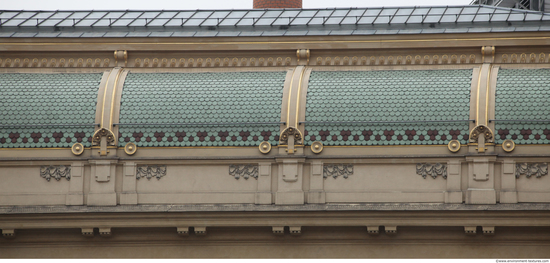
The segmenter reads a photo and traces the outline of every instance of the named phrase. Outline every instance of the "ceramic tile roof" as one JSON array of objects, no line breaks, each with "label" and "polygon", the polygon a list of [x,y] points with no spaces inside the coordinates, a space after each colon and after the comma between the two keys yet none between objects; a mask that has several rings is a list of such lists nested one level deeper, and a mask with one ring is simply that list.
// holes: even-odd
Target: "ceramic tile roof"
[{"label": "ceramic tile roof", "polygon": [[[545,26],[550,20],[550,14],[533,11],[480,5],[442,6],[359,8],[300,9],[257,9],[235,10],[180,10],[146,11],[135,10],[117,11],[112,10],[76,11],[61,10],[57,11],[38,11],[0,10],[0,37],[177,37],[201,37],[246,36],[254,35],[261,36],[331,35],[414,34],[485,32],[492,32],[493,28],[507,29],[512,32],[535,31],[549,31]],[[56,35],[51,33],[63,32]]]},{"label": "ceramic tile roof", "polygon": [[[0,75],[0,95],[0,113],[0,148],[57,147],[71,147],[75,142],[80,142],[87,147],[91,146],[91,140],[94,130],[94,123],[98,88],[103,74],[17,74],[8,73]],[[70,126],[72,125],[85,125],[83,126]]]},{"label": "ceramic tile roof", "polygon": [[[123,146],[128,142],[134,142],[139,146],[255,146],[266,140],[276,146],[278,141],[283,88],[286,72],[280,72],[244,72],[210,73],[130,73],[125,81],[121,103],[119,145]],[[131,123],[156,124],[151,126],[143,125],[132,126],[126,125]],[[179,125],[167,125],[165,124],[179,123]]]},{"label": "ceramic tile roof", "polygon": [[550,143],[550,105],[547,100],[550,96],[550,69],[499,69],[496,90],[495,113],[495,139],[496,143],[501,143],[506,139],[511,139],[517,144],[546,144]]},{"label": "ceramic tile roof", "polygon": [[[320,141],[325,145],[413,145],[446,144],[452,139],[457,139],[463,144],[467,143],[468,136],[469,102],[472,70],[393,70],[391,71],[313,71],[310,78],[307,96],[305,132],[304,143],[308,145],[315,141]],[[450,122],[429,122],[446,120]]]}]

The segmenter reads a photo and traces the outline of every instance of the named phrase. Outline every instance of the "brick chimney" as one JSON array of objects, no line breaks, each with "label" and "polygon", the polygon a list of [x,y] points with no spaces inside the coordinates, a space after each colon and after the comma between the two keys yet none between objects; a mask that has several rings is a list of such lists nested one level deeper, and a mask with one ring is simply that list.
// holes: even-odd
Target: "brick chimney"
[{"label": "brick chimney", "polygon": [[302,0],[253,0],[253,8],[255,9],[276,8],[302,8]]}]

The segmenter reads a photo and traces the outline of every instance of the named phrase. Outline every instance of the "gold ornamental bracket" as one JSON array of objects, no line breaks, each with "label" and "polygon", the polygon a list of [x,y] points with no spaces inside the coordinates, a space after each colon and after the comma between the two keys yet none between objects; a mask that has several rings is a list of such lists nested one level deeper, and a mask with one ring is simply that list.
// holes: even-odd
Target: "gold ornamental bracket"
[{"label": "gold ornamental bracket", "polygon": [[279,140],[279,145],[283,146],[287,146],[286,152],[289,154],[293,154],[296,150],[294,145],[303,145],[303,138],[302,134],[297,128],[290,126],[281,132]]},{"label": "gold ornamental bracket", "polygon": [[95,146],[99,146],[100,148],[99,153],[101,156],[108,155],[106,154],[110,152],[107,150],[107,146],[116,146],[116,138],[114,134],[111,130],[105,128],[101,128],[95,132],[92,138],[92,145]]},{"label": "gold ornamental bracket", "polygon": [[307,65],[309,64],[310,56],[310,50],[308,49],[298,49],[297,52],[296,52],[298,65]]},{"label": "gold ornamental bracket", "polygon": [[494,134],[492,130],[488,127],[484,125],[479,125],[470,131],[469,142],[472,143],[477,143],[478,148],[477,146],[476,150],[480,153],[483,153],[488,149],[485,147],[487,143],[494,143]]},{"label": "gold ornamental bracket", "polygon": [[494,63],[495,59],[495,47],[493,46],[484,46],[481,48],[482,58],[482,62],[485,63]]},{"label": "gold ornamental bracket", "polygon": [[115,63],[116,66],[125,67],[127,66],[128,56],[128,54],[126,50],[123,51],[117,50],[118,51],[114,51],[114,55]]}]

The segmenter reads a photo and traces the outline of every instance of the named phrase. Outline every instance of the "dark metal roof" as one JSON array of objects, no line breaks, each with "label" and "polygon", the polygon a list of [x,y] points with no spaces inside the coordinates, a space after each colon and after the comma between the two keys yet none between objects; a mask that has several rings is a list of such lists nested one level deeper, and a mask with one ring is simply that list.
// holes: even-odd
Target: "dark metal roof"
[{"label": "dark metal roof", "polygon": [[282,36],[407,34],[535,31],[550,31],[550,13],[479,5],[474,6],[399,7],[371,8],[293,9],[208,10],[194,10],[138,11],[134,10],[120,11],[22,11],[5,10],[0,11],[0,38],[10,37],[193,37],[240,36]]}]

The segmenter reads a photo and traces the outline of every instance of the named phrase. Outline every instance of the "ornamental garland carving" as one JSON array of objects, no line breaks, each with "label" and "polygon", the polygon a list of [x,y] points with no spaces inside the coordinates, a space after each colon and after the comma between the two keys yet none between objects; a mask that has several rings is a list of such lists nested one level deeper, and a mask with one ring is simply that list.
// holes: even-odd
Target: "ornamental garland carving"
[{"label": "ornamental garland carving", "polygon": [[288,140],[290,137],[294,137],[294,144],[297,145],[301,145],[302,143],[302,136],[301,132],[297,129],[293,127],[288,127],[282,132],[280,137],[280,141],[279,145],[288,145]]},{"label": "ornamental garland carving", "polygon": [[444,177],[442,178],[447,179],[447,168],[446,164],[436,163],[437,164],[419,163],[416,166],[416,172],[419,176],[420,174],[425,180],[428,175],[435,179],[438,175]]},{"label": "ornamental garland carving", "polygon": [[109,130],[105,128],[101,128],[95,132],[92,138],[92,145],[97,146],[95,145],[100,145],[101,139],[102,137],[106,137],[107,139],[107,144],[113,146],[115,146],[115,137],[112,131]]},{"label": "ornamental garland carving", "polygon": [[323,177],[325,178],[329,178],[327,177],[331,176],[336,179],[339,176],[341,176],[347,180],[348,176],[353,174],[353,164],[329,164],[323,166]]},{"label": "ornamental garland carving", "polygon": [[487,127],[483,125],[479,125],[472,130],[470,134],[470,142],[475,143],[473,142],[478,142],[479,136],[484,136],[486,144],[487,143],[489,143],[493,142],[493,132]]},{"label": "ornamental garland carving", "polygon": [[71,177],[70,173],[71,169],[70,166],[58,165],[60,166],[42,166],[40,169],[40,176],[48,181],[50,181],[52,177],[58,181],[63,177],[65,177],[69,181]]},{"label": "ornamental garland carving", "polygon": [[548,164],[546,163],[520,163],[516,164],[516,173],[515,171],[516,178],[518,178],[522,175],[524,175],[528,178],[529,178],[534,175],[538,178],[540,178],[548,174]]},{"label": "ornamental garland carving", "polygon": [[136,178],[138,179],[142,178],[146,178],[149,180],[154,177],[155,177],[159,180],[164,176],[166,175],[167,171],[166,165],[142,165],[144,166],[139,166],[137,167],[137,171]]},{"label": "ornamental garland carving", "polygon": [[257,179],[259,174],[258,165],[248,164],[240,164],[238,165],[230,165],[229,168],[229,175],[234,176],[236,180],[242,177],[247,180],[251,177]]}]

